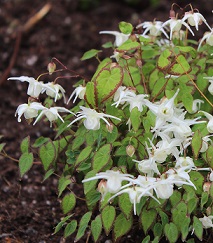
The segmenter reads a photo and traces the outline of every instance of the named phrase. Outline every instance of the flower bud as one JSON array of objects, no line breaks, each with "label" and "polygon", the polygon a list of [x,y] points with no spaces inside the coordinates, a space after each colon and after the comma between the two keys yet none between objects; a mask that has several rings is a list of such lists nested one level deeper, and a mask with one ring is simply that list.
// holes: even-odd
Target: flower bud
[{"label": "flower bud", "polygon": [[102,195],[103,196],[106,194],[107,190],[107,181],[106,181],[102,179],[99,183],[98,185],[98,189],[97,189]]},{"label": "flower bud", "polygon": [[106,124],[106,128],[109,133],[112,133],[114,126],[111,122],[108,126],[108,124]]},{"label": "flower bud", "polygon": [[128,156],[132,157],[133,156],[135,152],[135,149],[131,144],[126,147],[126,152]]},{"label": "flower bud", "polygon": [[50,75],[54,72],[56,68],[56,64],[54,62],[50,62],[47,67],[47,69]]},{"label": "flower bud", "polygon": [[204,192],[208,192],[209,193],[211,185],[211,182],[205,182],[203,185],[203,190]]}]

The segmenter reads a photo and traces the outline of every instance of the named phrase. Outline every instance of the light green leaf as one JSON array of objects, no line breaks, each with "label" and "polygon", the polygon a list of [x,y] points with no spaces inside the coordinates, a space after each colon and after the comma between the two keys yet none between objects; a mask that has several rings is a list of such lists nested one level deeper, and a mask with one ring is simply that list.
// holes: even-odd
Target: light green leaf
[{"label": "light green leaf", "polygon": [[22,153],[29,153],[30,139],[30,137],[28,136],[22,140],[20,147]]},{"label": "light green leaf", "polygon": [[101,216],[103,227],[107,236],[108,236],[112,228],[112,226],[114,222],[116,215],[115,208],[112,206],[108,205],[102,210],[101,215]]},{"label": "light green leaf", "polygon": [[88,213],[84,214],[80,221],[78,231],[76,236],[75,241],[76,242],[81,238],[84,236],[86,228],[88,227],[88,224],[91,218],[92,214],[92,212],[86,212]]},{"label": "light green leaf", "polygon": [[133,41],[129,39],[126,41],[116,49],[119,53],[120,52],[125,51],[125,52],[138,49],[140,48],[140,43],[136,42],[137,41]]},{"label": "light green leaf", "polygon": [[70,215],[69,215],[65,217],[59,222],[55,228],[53,235],[54,234],[55,234],[65,225],[67,220],[71,218],[73,215],[74,214]]},{"label": "light green leaf", "polygon": [[59,194],[58,196],[59,198],[62,193],[71,182],[70,177],[69,179],[69,175],[68,177],[61,176],[58,183],[58,188]]},{"label": "light green leaf", "polygon": [[197,197],[193,197],[195,198],[192,198],[187,202],[188,214],[191,214],[197,207],[198,202],[198,198]]},{"label": "light green leaf", "polygon": [[1,152],[6,144],[7,143],[0,143],[0,152]]},{"label": "light green leaf", "polygon": [[133,28],[132,24],[131,24],[123,21],[119,23],[119,27],[120,31],[124,34],[131,34],[132,30],[133,32]]},{"label": "light green leaf", "polygon": [[113,230],[114,240],[116,241],[121,237],[129,232],[132,227],[133,224],[133,220],[132,216],[131,218],[127,220],[124,215],[123,213],[120,213],[117,217],[114,223],[114,227]]},{"label": "light green leaf", "polygon": [[37,138],[33,145],[32,146],[33,148],[37,148],[42,147],[40,146],[49,141],[49,138],[41,136],[42,137]]},{"label": "light green leaf", "polygon": [[148,235],[143,239],[142,243],[150,243],[150,236]]},{"label": "light green leaf", "polygon": [[44,178],[42,182],[43,182],[47,179],[53,174],[55,170],[53,169],[49,169],[51,170],[48,170],[45,174]]},{"label": "light green leaf", "polygon": [[169,74],[176,75],[180,75],[188,73],[191,71],[191,68],[185,57],[183,55],[179,55],[176,57],[176,61],[177,63],[173,65],[169,71]]},{"label": "light green leaf", "polygon": [[164,229],[165,235],[170,243],[175,243],[177,241],[178,237],[178,230],[175,224],[171,222],[172,223],[166,224]]},{"label": "light green leaf", "polygon": [[92,166],[93,170],[97,171],[97,172],[101,171],[101,169],[107,165],[110,160],[110,154],[112,147],[110,144],[106,144],[102,146],[99,150],[95,152],[92,163]]},{"label": "light green leaf", "polygon": [[86,86],[85,101],[86,99],[87,104],[94,108],[95,106],[95,102],[96,104],[95,99],[95,92],[94,83],[92,82],[88,82]]},{"label": "light green leaf", "polygon": [[134,107],[131,112],[130,114],[130,118],[132,126],[134,131],[137,132],[141,124],[141,118],[140,120],[141,113],[138,109],[137,107]]},{"label": "light green leaf", "polygon": [[91,230],[94,241],[95,242],[97,242],[101,234],[102,230],[102,226],[101,215],[98,215],[91,223]]},{"label": "light green leaf", "polygon": [[157,65],[160,70],[163,70],[168,69],[169,65],[170,67],[171,61],[168,59],[171,57],[172,53],[170,50],[166,49],[161,53],[161,54],[157,62]]},{"label": "light green leaf", "polygon": [[123,79],[123,71],[121,67],[117,65],[118,66],[114,66],[111,68],[103,68],[96,77],[94,81],[94,85],[95,99],[96,105],[100,104],[108,99],[113,96],[116,91],[122,83]]},{"label": "light green leaf", "polygon": [[47,170],[52,163],[56,161],[55,160],[57,156],[55,147],[52,141],[50,140],[48,140],[50,141],[45,144],[41,145],[40,149],[39,150],[39,156],[43,165],[44,169]]},{"label": "light green leaf", "polygon": [[197,159],[199,155],[199,152],[202,146],[202,136],[199,130],[196,130],[193,135],[193,137],[191,143],[192,150],[195,157],[195,159]]},{"label": "light green leaf", "polygon": [[157,222],[154,226],[153,231],[155,237],[159,236],[160,238],[161,236],[163,231],[163,227],[162,224],[161,224]]},{"label": "light green leaf", "polygon": [[169,199],[171,203],[171,204],[173,207],[179,203],[181,199],[181,193],[179,191],[175,190],[172,195]]},{"label": "light green leaf", "polygon": [[21,177],[23,177],[24,174],[32,167],[33,163],[33,154],[31,153],[26,152],[24,153],[23,153],[19,159],[19,168]]},{"label": "light green leaf", "polygon": [[64,232],[64,237],[66,238],[75,232],[75,231],[77,227],[77,221],[76,220],[72,220],[71,222],[66,225]]},{"label": "light green leaf", "polygon": [[118,201],[119,207],[127,219],[129,219],[132,214],[133,205],[130,201],[129,199],[129,195],[127,194],[122,194],[118,197],[119,199]]},{"label": "light green leaf", "polygon": [[202,192],[200,206],[202,211],[204,205],[207,203],[209,197],[208,192]]},{"label": "light green leaf", "polygon": [[88,146],[84,148],[80,153],[77,158],[75,163],[75,167],[77,167],[83,162],[90,157],[93,150],[93,147],[89,146]]},{"label": "light green leaf", "polygon": [[[97,187],[96,186],[98,180],[90,180],[92,181],[84,182],[83,186],[84,184],[84,194],[86,194],[91,190]],[[84,179],[87,179],[96,175],[97,172],[94,170],[90,171],[86,174],[86,175]]]},{"label": "light green leaf", "polygon": [[72,193],[65,195],[62,200],[62,204],[60,205],[62,205],[63,213],[66,214],[74,208],[76,203],[76,199],[74,194]]},{"label": "light green leaf", "polygon": [[89,59],[95,56],[100,52],[103,52],[101,50],[93,49],[90,50],[86,52],[85,52],[81,58],[82,61],[85,60]]}]

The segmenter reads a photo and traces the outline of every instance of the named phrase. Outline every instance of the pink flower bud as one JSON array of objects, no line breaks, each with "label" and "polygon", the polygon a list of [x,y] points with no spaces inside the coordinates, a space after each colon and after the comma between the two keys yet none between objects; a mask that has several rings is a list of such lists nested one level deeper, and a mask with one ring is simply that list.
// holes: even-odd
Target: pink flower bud
[{"label": "pink flower bud", "polygon": [[99,183],[98,185],[98,189],[97,189],[102,195],[102,196],[106,194],[107,190],[107,180],[106,182],[103,178]]},{"label": "pink flower bud", "polygon": [[47,69],[50,75],[54,72],[56,68],[56,64],[54,62],[50,62],[47,67]]},{"label": "pink flower bud", "polygon": [[111,122],[110,125],[106,124],[106,128],[109,133],[112,133],[114,126]]},{"label": "pink flower bud", "polygon": [[135,148],[131,145],[128,145],[126,148],[126,152],[128,156],[132,157],[133,156],[135,152]]},{"label": "pink flower bud", "polygon": [[203,190],[204,192],[208,192],[209,193],[211,185],[211,182],[205,182],[203,185]]}]

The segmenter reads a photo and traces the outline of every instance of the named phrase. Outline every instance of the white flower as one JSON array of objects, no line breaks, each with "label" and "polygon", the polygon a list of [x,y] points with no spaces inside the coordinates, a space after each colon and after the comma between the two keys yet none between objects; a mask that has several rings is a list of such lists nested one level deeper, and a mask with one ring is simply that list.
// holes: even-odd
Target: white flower
[{"label": "white flower", "polygon": [[96,176],[86,179],[85,178],[82,182],[84,183],[93,180],[99,179],[103,179],[107,180],[106,187],[105,191],[106,190],[111,193],[115,193],[119,191],[120,190],[122,185],[122,181],[127,181],[132,182],[134,177],[133,175],[128,174],[124,174],[119,171],[108,170],[105,172],[101,172],[96,174]]},{"label": "white flower", "polygon": [[118,62],[120,58],[120,53],[114,50],[113,55],[110,56],[110,58],[113,58]]},{"label": "white flower", "polygon": [[205,32],[201,40],[200,41],[199,45],[198,46],[198,50],[199,50],[202,43],[206,40],[206,43],[211,46],[213,46],[213,30],[212,28],[211,32]]},{"label": "white flower", "polygon": [[107,125],[111,125],[110,124],[105,118],[105,117],[112,118],[118,120],[120,120],[121,119],[114,116],[102,113],[99,113],[93,109],[88,108],[81,106],[80,107],[81,111],[77,113],[77,118],[71,122],[68,126],[68,127],[70,126],[77,121],[81,119],[85,118],[84,122],[83,122],[86,129],[91,130],[98,130],[100,127],[100,119],[104,120],[104,121]]},{"label": "white flower", "polygon": [[65,91],[61,85],[57,84],[53,83],[55,82],[50,82],[48,83],[44,84],[44,91],[43,89],[42,93],[45,92],[46,92],[47,95],[53,98],[55,98],[54,100],[55,102],[59,99],[61,98],[61,93],[64,99],[64,103],[65,101]]},{"label": "white flower", "polygon": [[200,152],[206,152],[206,151],[208,148],[208,142],[210,142],[212,144],[213,143],[211,139],[209,138],[212,136],[213,136],[213,135],[211,135],[209,135],[202,138],[202,146],[200,150]]},{"label": "white flower", "polygon": [[212,183],[213,181],[213,170],[212,170],[209,176],[209,179]]},{"label": "white flower", "polygon": [[189,24],[189,25],[194,26],[195,26],[195,27],[198,32],[198,25],[201,25],[203,21],[205,23],[207,27],[211,30],[211,28],[208,24],[206,20],[203,16],[203,15],[197,12],[189,11],[191,12],[185,12],[185,16],[182,18],[182,22],[183,21],[187,20]]},{"label": "white flower", "polygon": [[117,47],[121,45],[127,40],[128,40],[128,39],[130,35],[128,34],[124,34],[120,32],[116,31],[101,31],[98,33],[103,34],[109,34],[114,35],[116,39],[115,40],[115,46]]},{"label": "white flower", "polygon": [[207,129],[209,133],[213,133],[213,116],[210,114],[204,111],[200,111],[198,112],[202,112],[206,117],[209,121],[207,124]]},{"label": "white flower", "polygon": [[201,104],[205,102],[204,101],[199,99],[195,99],[193,102],[191,114],[193,114],[197,112],[198,112],[199,109],[200,111]]},{"label": "white flower", "polygon": [[209,93],[213,95],[213,76],[211,77],[204,77],[204,79],[209,79],[207,80],[211,83],[210,84],[208,88],[208,91],[211,92]]},{"label": "white flower", "polygon": [[124,104],[125,102],[124,98],[125,99],[128,95],[128,97],[132,97],[135,96],[135,90],[132,89],[124,86],[120,86],[116,91],[114,95],[113,101],[114,99],[115,103],[112,104],[112,106],[115,105],[115,107],[118,107],[119,104]]},{"label": "white flower", "polygon": [[28,90],[27,89],[27,94],[32,97],[37,98],[43,90],[44,89],[44,85],[42,81],[35,80],[33,77],[21,76],[19,77],[12,77],[7,79],[10,80],[18,80],[22,82],[26,82],[25,81],[29,83]]},{"label": "white flower", "polygon": [[44,107],[44,106],[37,102],[33,102],[28,104],[23,104],[19,105],[15,113],[15,117],[18,113],[18,122],[21,122],[21,116],[24,114],[25,119],[29,119],[32,118],[37,117],[38,113],[38,111],[43,109]]},{"label": "white flower", "polygon": [[168,25],[169,25],[170,29],[170,41],[172,38],[173,32],[177,31],[177,32],[181,30],[182,25],[183,25],[190,31],[193,36],[194,36],[194,34],[189,25],[182,20],[181,19],[177,19],[173,17],[170,17],[172,18],[168,20],[162,24],[162,28]]},{"label": "white flower", "polygon": [[154,21],[152,22],[146,21],[136,26],[136,28],[138,28],[143,27],[141,28],[145,29],[143,33],[143,36],[147,34],[148,31],[151,36],[158,36],[162,33],[161,32],[168,38],[169,38],[167,34],[162,26],[163,22],[159,21]]},{"label": "white flower", "polygon": [[41,112],[33,124],[34,126],[40,118],[41,118],[44,114],[50,122],[50,127],[52,127],[52,122],[58,119],[58,118],[63,122],[64,122],[63,118],[60,116],[58,112],[65,112],[75,114],[73,113],[67,109],[62,107],[53,107],[49,108],[43,107],[42,111]]},{"label": "white flower", "polygon": [[196,169],[196,167],[193,161],[193,159],[188,156],[185,157],[179,157],[176,163],[175,167],[176,169],[181,168],[185,167],[184,168],[185,171],[187,169],[189,173],[192,169]]},{"label": "white flower", "polygon": [[149,96],[145,94],[142,94],[136,95],[134,92],[132,96],[128,96],[128,95],[121,100],[125,102],[126,102],[130,105],[129,107],[130,113],[136,106],[138,109],[138,111],[142,112],[143,110],[143,106],[147,105],[146,104],[146,100],[147,101],[145,98]]},{"label": "white flower", "polygon": [[162,183],[162,180],[161,183],[157,184],[156,182],[156,186],[154,187],[155,193],[156,191],[157,198],[166,199],[168,199],[173,193],[173,186],[174,188],[173,184],[168,183],[167,179],[166,181],[165,179],[165,183]]},{"label": "white flower", "polygon": [[213,220],[213,215],[209,215],[211,216],[204,216],[203,218],[199,218],[199,220],[200,220],[202,224],[204,229],[211,228],[213,227],[212,218]]},{"label": "white flower", "polygon": [[75,96],[74,100],[73,101],[74,104],[77,98],[84,99],[84,96],[86,91],[86,87],[85,87],[81,85],[79,87],[75,88],[75,89],[70,96],[67,102],[67,104],[69,103],[71,99]]}]

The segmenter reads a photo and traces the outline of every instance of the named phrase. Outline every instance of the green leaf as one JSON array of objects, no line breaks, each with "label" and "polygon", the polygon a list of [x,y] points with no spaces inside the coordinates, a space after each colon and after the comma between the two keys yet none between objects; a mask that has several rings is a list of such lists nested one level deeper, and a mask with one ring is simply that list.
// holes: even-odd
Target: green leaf
[{"label": "green leaf", "polygon": [[[98,180],[90,180],[92,181],[84,182],[83,186],[84,184],[84,194],[86,194],[91,190],[96,188],[96,185]],[[84,179],[87,179],[96,175],[97,172],[94,170],[90,171],[86,174],[86,175]]]},{"label": "green leaf", "polygon": [[130,117],[131,123],[134,131],[137,132],[141,124],[141,118],[140,120],[141,112],[137,109],[139,108],[135,107],[131,110]]},{"label": "green leaf", "polygon": [[166,49],[161,53],[161,55],[159,57],[158,62],[157,60],[157,65],[160,70],[163,70],[168,69],[169,65],[170,67],[171,61],[168,59],[171,57],[172,53],[170,50]]},{"label": "green leaf", "polygon": [[194,155],[195,159],[197,159],[199,155],[199,152],[202,146],[202,136],[199,130],[196,130],[194,133],[191,143],[192,150]]},{"label": "green leaf", "polygon": [[178,230],[175,224],[171,222],[172,223],[166,224],[164,229],[165,235],[170,243],[175,243],[177,241],[178,237]]},{"label": "green leaf", "polygon": [[204,205],[207,203],[209,197],[208,192],[202,192],[200,206],[202,211]]},{"label": "green leaf", "polygon": [[101,50],[93,49],[90,50],[86,52],[85,52],[81,58],[82,61],[85,60],[89,59],[95,56],[100,52],[103,52]]},{"label": "green leaf", "polygon": [[72,150],[74,150],[79,149],[81,145],[85,142],[85,136],[76,136],[74,140],[72,142]]},{"label": "green leaf", "polygon": [[197,207],[198,202],[198,198],[197,197],[193,197],[195,198],[192,198],[187,202],[188,214],[191,214]]},{"label": "green leaf", "polygon": [[172,220],[177,227],[180,232],[182,225],[182,224],[184,221],[187,215],[187,207],[186,202],[185,204],[182,200],[180,203],[178,203],[176,207],[172,209]]},{"label": "green leaf", "polygon": [[129,39],[126,41],[116,49],[118,52],[122,52],[123,51],[125,52],[138,49],[140,48],[140,43],[139,43],[135,41],[131,41],[133,40]]},{"label": "green leaf", "polygon": [[191,181],[195,186],[197,190],[195,190],[195,193],[199,195],[201,195],[201,194],[203,191],[203,186],[204,178],[200,172],[194,171],[192,171],[189,173]]},{"label": "green leaf", "polygon": [[144,207],[141,213],[140,218],[142,226],[143,229],[145,234],[147,234],[147,232],[151,227],[154,223],[156,219],[157,215],[157,214],[156,210],[152,209],[148,210]]},{"label": "green leaf", "polygon": [[90,211],[94,210],[94,209],[96,206],[98,201],[100,201],[101,197],[100,191],[99,193],[97,190],[98,189],[93,189],[89,191],[86,195],[86,200],[87,206]]},{"label": "green leaf", "polygon": [[67,220],[71,218],[73,215],[74,214],[70,215],[69,215],[65,217],[59,222],[55,228],[53,235],[54,234],[55,234],[65,225]]},{"label": "green leaf", "polygon": [[7,143],[1,143],[0,146],[0,152],[1,152],[6,144]]},{"label": "green leaf", "polygon": [[65,195],[62,200],[62,205],[63,213],[66,214],[74,208],[76,203],[76,199],[74,194],[72,193]]},{"label": "green leaf", "polygon": [[37,139],[36,140],[32,146],[32,147],[37,148],[38,148],[45,143],[49,141],[49,138],[41,136],[42,137],[40,137]]},{"label": "green leaf", "polygon": [[142,243],[150,243],[150,236],[148,235],[143,239]]},{"label": "green leaf", "polygon": [[102,230],[102,226],[101,215],[98,215],[91,223],[91,230],[94,241],[95,242],[97,242],[101,234]]},{"label": "green leaf", "polygon": [[201,221],[195,216],[193,218],[193,225],[194,233],[198,238],[201,242],[202,241],[203,233],[203,226]]},{"label": "green leaf", "polygon": [[181,199],[181,193],[179,191],[175,190],[172,195],[169,199],[171,203],[172,207],[173,207],[179,203]]},{"label": "green leaf", "polygon": [[48,170],[45,174],[44,178],[42,182],[43,182],[47,179],[53,174],[55,170],[53,169],[49,169],[51,170]]},{"label": "green leaf", "polygon": [[85,99],[88,105],[89,105],[94,108],[95,106],[95,92],[94,83],[92,82],[88,82],[86,86]]},{"label": "green leaf", "polygon": [[107,236],[108,236],[112,228],[112,226],[115,220],[116,215],[115,208],[112,206],[108,205],[102,210],[101,215],[101,216],[103,227]]},{"label": "green leaf", "polygon": [[32,167],[33,163],[33,154],[31,153],[26,152],[24,153],[23,153],[19,159],[19,168],[21,177],[23,177],[24,174]]},{"label": "green leaf", "polygon": [[157,222],[154,226],[153,231],[155,237],[159,236],[160,238],[161,236],[163,231],[163,227],[162,224],[161,224]]},{"label": "green leaf", "polygon": [[58,196],[59,198],[62,193],[71,182],[70,178],[68,177],[61,176],[58,183],[58,188],[59,194]]},{"label": "green leaf", "polygon": [[121,67],[117,65],[110,68],[104,68],[100,70],[94,81],[94,85],[95,99],[96,105],[100,104],[108,99],[113,96],[116,91],[120,86],[122,84],[123,78],[123,71]]},{"label": "green leaf", "polygon": [[152,97],[154,97],[160,95],[165,89],[166,83],[167,85],[167,81],[164,77],[160,77],[156,82],[154,85],[154,86],[151,92]]},{"label": "green leaf", "polygon": [[179,55],[176,57],[176,61],[177,63],[173,65],[169,71],[169,74],[176,75],[180,75],[188,73],[191,71],[191,68],[185,57],[183,55]]},{"label": "green leaf", "polygon": [[78,231],[76,236],[75,241],[76,242],[81,238],[84,236],[86,228],[88,227],[88,224],[91,218],[92,214],[92,212],[86,212],[88,213],[84,214],[80,221]]},{"label": "green leaf", "polygon": [[22,153],[29,153],[30,139],[30,137],[28,136],[22,140],[20,147]]},{"label": "green leaf", "polygon": [[115,242],[116,241],[121,237],[129,232],[132,227],[133,223],[133,220],[131,216],[131,218],[127,220],[124,215],[123,213],[120,213],[117,217],[114,223],[113,234]]},{"label": "green leaf", "polygon": [[181,237],[183,242],[185,241],[189,233],[190,229],[190,224],[191,220],[189,216],[188,217],[186,216],[184,220],[183,222],[182,220],[181,229],[180,227]]},{"label": "green leaf", "polygon": [[80,153],[77,158],[75,163],[75,167],[77,167],[83,162],[90,157],[91,154],[93,150],[93,147],[89,146],[88,146],[84,148]]},{"label": "green leaf", "polygon": [[124,34],[131,34],[133,30],[133,28],[132,24],[131,24],[123,21],[119,23],[119,27],[120,31]]},{"label": "green leaf", "polygon": [[75,231],[77,227],[77,221],[76,220],[72,220],[71,222],[66,225],[64,232],[64,237],[66,238],[75,232]]},{"label": "green leaf", "polygon": [[45,144],[41,145],[40,149],[39,150],[39,156],[43,165],[44,169],[47,170],[51,164],[51,163],[55,162],[56,156],[57,156],[55,147],[52,141],[50,140],[48,140],[50,141]]},{"label": "green leaf", "polygon": [[99,150],[95,152],[92,163],[92,166],[93,170],[98,171],[96,172],[101,171],[102,168],[107,165],[110,160],[110,154],[112,147],[110,144],[106,144],[102,146]]},{"label": "green leaf", "polygon": [[119,207],[127,219],[129,219],[132,214],[133,205],[130,201],[129,199],[129,195],[127,194],[122,194],[117,198],[119,198],[118,205],[119,203]]},{"label": "green leaf", "polygon": [[213,168],[213,145],[209,145],[208,150],[207,148],[206,155],[207,161],[210,167]]}]

